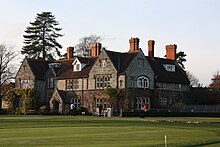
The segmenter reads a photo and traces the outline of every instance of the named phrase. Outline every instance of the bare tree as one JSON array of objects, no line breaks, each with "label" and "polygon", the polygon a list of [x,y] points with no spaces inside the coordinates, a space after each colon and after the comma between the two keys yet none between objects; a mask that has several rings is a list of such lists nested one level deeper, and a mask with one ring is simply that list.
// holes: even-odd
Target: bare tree
[{"label": "bare tree", "polygon": [[200,86],[199,81],[190,71],[187,71],[186,73],[190,82],[190,86],[195,87],[196,87]]},{"label": "bare tree", "polygon": [[[10,80],[14,79],[14,75],[15,75],[13,71],[13,66],[12,62],[14,58],[15,58],[17,54],[14,52],[13,52],[11,48],[6,47],[6,45],[2,44],[0,44],[0,105],[2,105],[2,99],[5,93],[6,92],[5,87],[9,87],[5,85],[8,85],[10,82]],[[1,106],[0,108],[1,110]]]},{"label": "bare tree", "polygon": [[84,57],[90,56],[91,44],[102,40],[101,37],[102,36],[91,35],[89,36],[87,36],[80,39],[79,42],[75,47],[75,52],[77,56],[86,56]]}]

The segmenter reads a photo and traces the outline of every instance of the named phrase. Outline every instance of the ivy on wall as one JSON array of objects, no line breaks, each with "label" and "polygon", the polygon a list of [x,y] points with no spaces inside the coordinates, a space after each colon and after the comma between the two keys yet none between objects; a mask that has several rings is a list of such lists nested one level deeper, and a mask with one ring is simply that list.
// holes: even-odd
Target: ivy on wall
[{"label": "ivy on wall", "polygon": [[37,90],[33,89],[13,89],[9,91],[8,96],[9,108],[9,112],[13,114],[26,114],[31,110],[37,110],[39,106],[39,102],[40,94]]}]

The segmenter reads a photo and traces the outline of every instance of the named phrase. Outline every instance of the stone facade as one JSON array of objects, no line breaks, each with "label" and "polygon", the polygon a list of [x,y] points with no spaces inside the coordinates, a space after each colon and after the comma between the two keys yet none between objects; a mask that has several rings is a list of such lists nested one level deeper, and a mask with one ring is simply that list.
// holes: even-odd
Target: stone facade
[{"label": "stone facade", "polygon": [[[131,62],[129,67],[128,68],[126,78],[127,76],[127,80],[126,82],[127,88],[137,88],[137,78],[141,76],[146,76],[149,80],[149,89],[154,89],[154,73],[151,67],[145,57],[142,51],[140,50],[137,55],[132,62]],[[133,83],[131,86],[131,82],[133,81]],[[141,63],[139,62],[143,62],[143,64]],[[140,65],[141,64],[143,65]]]},{"label": "stone facade", "polygon": [[47,101],[45,87],[45,79],[43,77],[41,78],[36,77],[33,72],[30,66],[29,62],[27,58],[25,58],[20,67],[16,75],[15,82],[15,88],[29,88],[38,90],[41,94],[40,95],[40,100],[41,102],[45,102]]},{"label": "stone facade", "polygon": [[[105,51],[103,51],[99,56],[96,61],[91,70],[89,74],[89,89],[92,90],[96,89],[96,77],[101,76],[110,76],[110,85],[112,88],[116,88],[117,86],[117,71]],[[100,65],[102,61],[103,61],[107,62],[105,63],[106,65],[102,67],[100,67]]]},{"label": "stone facade", "polygon": [[[51,109],[61,113],[64,113],[66,109],[69,109],[70,103],[74,102],[79,107],[84,107],[90,112],[97,111],[99,105],[102,104],[104,109],[110,107],[111,98],[105,94],[105,89],[110,86],[110,87],[118,89],[120,91],[119,98],[114,108],[118,110],[119,108],[128,111],[140,110],[145,103],[148,109],[168,109],[177,102],[184,102],[185,94],[188,90],[189,84],[183,70],[179,68],[174,59],[175,57],[173,53],[176,52],[176,45],[174,50],[169,50],[167,54],[172,55],[172,59],[154,58],[154,41],[148,41],[150,56],[145,56],[141,49],[139,49],[139,38],[130,38],[130,48],[129,52],[122,53],[105,50],[105,48],[101,53],[101,44],[94,44],[90,58],[74,57],[71,59],[73,55],[69,55],[67,59],[54,62],[38,62],[25,59],[18,72],[16,78],[16,87],[21,88],[21,81],[27,79],[26,88],[37,88],[41,93],[41,97],[42,101],[49,102]],[[43,64],[35,69],[44,67],[41,73],[36,72],[29,66],[33,66],[36,64]],[[164,65],[169,65],[176,68],[176,71],[166,71]],[[176,86],[182,87],[178,89],[169,89]],[[162,89],[159,85],[165,85],[168,86]],[[68,51],[68,55],[72,53],[73,48]],[[38,78],[40,74],[42,78]]]}]

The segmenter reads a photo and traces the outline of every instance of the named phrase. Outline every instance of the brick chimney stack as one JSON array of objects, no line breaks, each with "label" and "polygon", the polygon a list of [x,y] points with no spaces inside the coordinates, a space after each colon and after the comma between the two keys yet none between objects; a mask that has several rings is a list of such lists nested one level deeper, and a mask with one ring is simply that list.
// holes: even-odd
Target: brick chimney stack
[{"label": "brick chimney stack", "polygon": [[100,43],[93,43],[91,46],[91,56],[94,57],[100,56],[99,55],[101,52],[102,44]]},{"label": "brick chimney stack", "polygon": [[177,45],[175,44],[171,45],[167,45],[166,48],[166,59],[176,60],[176,53]]},{"label": "brick chimney stack", "polygon": [[130,47],[130,52],[138,51],[139,49],[139,38],[133,38],[131,37],[130,41],[129,39]]},{"label": "brick chimney stack", "polygon": [[67,50],[67,59],[69,59],[73,58],[74,47],[68,47]]},{"label": "brick chimney stack", "polygon": [[153,40],[149,40],[148,43],[148,56],[150,57],[154,57],[154,49],[155,41]]}]

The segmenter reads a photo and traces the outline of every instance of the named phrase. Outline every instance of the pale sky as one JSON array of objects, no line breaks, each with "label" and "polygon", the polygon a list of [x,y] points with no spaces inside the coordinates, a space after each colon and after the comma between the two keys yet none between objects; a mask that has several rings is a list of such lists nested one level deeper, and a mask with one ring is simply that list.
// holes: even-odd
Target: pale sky
[{"label": "pale sky", "polygon": [[[212,76],[217,70],[220,70],[220,10],[220,0],[1,0],[0,26],[0,43],[3,43],[10,47],[14,47],[17,51],[21,51],[23,44],[23,40],[24,31],[29,24],[35,20],[36,14],[46,11],[52,12],[56,19],[61,24],[58,26],[64,29],[60,32],[66,35],[58,40],[62,45],[64,54],[67,47],[76,45],[80,38],[94,34],[103,37],[101,44],[109,50],[124,52],[129,50],[129,44],[128,40],[132,37],[138,37],[140,40],[140,47],[147,56],[147,41],[152,39],[156,41],[155,48],[155,56],[160,57],[164,57],[165,53],[165,46],[169,44],[177,44],[177,51],[184,51],[187,55],[186,70],[192,72],[204,86],[209,86]],[[22,61],[23,56],[20,56],[18,62]]]}]

